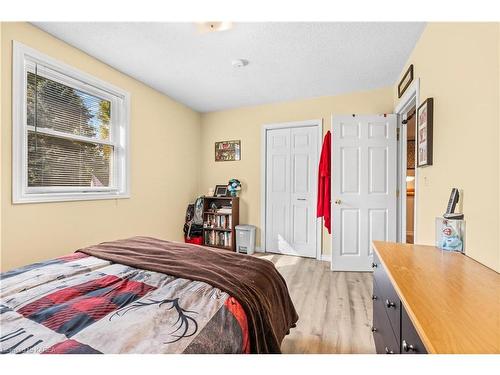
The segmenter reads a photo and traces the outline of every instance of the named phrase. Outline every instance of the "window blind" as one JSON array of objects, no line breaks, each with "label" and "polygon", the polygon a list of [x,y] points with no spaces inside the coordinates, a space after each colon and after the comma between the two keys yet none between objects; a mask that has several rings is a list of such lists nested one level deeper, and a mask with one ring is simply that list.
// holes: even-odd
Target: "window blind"
[{"label": "window blind", "polygon": [[72,87],[40,74],[35,64],[34,71],[27,71],[27,85],[26,98],[27,118],[28,174],[27,179],[28,187],[84,187],[95,188],[110,187],[112,183],[112,165],[114,150],[110,125],[112,105],[111,101]]}]

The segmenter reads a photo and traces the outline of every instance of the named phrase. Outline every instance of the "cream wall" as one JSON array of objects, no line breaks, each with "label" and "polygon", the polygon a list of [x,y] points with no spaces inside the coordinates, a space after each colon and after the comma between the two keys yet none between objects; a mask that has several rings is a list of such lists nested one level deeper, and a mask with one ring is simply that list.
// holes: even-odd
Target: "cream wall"
[{"label": "cream wall", "polygon": [[[182,240],[182,228],[186,206],[197,193],[199,182],[200,115],[166,96],[119,72],[27,23],[2,23],[0,27],[1,43],[1,141],[0,145],[1,175],[1,262],[2,270],[69,253],[80,247],[103,241],[143,234],[174,240]],[[130,92],[131,96],[131,199],[89,201],[12,205],[11,197],[11,102],[12,40],[18,41]]]},{"label": "cream wall", "polygon": [[463,210],[467,224],[466,254],[493,269],[500,271],[500,136],[499,128],[500,112],[499,106],[500,70],[500,32],[498,23],[429,23],[409,59],[407,64],[414,64],[415,76],[420,78],[420,102],[429,97],[434,97],[434,166],[419,168],[417,215],[417,243],[434,244],[434,218],[444,213],[452,186],[463,189]]},{"label": "cream wall", "polygon": [[[204,192],[218,184],[225,184],[231,178],[237,178],[242,182],[243,188],[240,194],[240,222],[257,225],[257,246],[260,246],[260,188],[261,128],[263,124],[316,119],[323,118],[323,127],[324,133],[331,128],[331,114],[356,114],[391,113],[393,106],[392,87],[375,90],[344,95],[324,97],[281,103],[247,107],[237,109],[201,114],[201,179],[200,192]],[[241,139],[242,152],[241,161],[229,162],[214,162],[214,141]],[[323,254],[330,254],[330,237],[325,229],[323,235]]]}]

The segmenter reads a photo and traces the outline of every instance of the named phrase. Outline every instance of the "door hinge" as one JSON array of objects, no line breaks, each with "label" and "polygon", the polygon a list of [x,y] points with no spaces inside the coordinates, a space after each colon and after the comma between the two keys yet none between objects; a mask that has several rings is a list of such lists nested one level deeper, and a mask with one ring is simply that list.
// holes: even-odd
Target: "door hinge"
[{"label": "door hinge", "polygon": [[399,198],[400,192],[400,191],[398,188],[396,191],[396,197]]},{"label": "door hinge", "polygon": [[396,132],[397,140],[401,139],[400,138],[400,128],[396,128]]}]

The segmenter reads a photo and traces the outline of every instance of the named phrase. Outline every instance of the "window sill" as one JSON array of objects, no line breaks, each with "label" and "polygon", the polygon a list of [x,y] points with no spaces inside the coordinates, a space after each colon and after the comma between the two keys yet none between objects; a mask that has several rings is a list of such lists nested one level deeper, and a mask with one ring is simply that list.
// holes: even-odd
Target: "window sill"
[{"label": "window sill", "polygon": [[49,194],[45,193],[33,194],[26,194],[12,198],[12,203],[15,204],[41,203],[50,202],[82,201],[95,200],[106,200],[125,199],[130,198],[130,193],[123,193],[97,192],[95,193],[58,193]]}]

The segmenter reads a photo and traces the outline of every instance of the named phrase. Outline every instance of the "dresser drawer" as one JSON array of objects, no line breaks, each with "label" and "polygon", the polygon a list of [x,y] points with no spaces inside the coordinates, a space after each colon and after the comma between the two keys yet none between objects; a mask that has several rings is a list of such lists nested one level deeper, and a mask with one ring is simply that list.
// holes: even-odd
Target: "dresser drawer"
[{"label": "dresser drawer", "polygon": [[401,308],[401,354],[426,354],[427,352],[415,328],[406,311],[402,305]]},{"label": "dresser drawer", "polygon": [[374,268],[374,280],[376,283],[381,297],[381,301],[384,308],[389,319],[391,327],[398,342],[400,341],[401,309],[401,304],[400,299],[390,281],[385,270],[376,253],[374,253],[373,270]]},{"label": "dresser drawer", "polygon": [[373,322],[372,331],[377,353],[380,354],[396,354],[400,353],[400,348],[399,341],[395,336],[384,306],[384,301],[381,297],[381,292],[376,282],[374,280],[373,287]]}]

